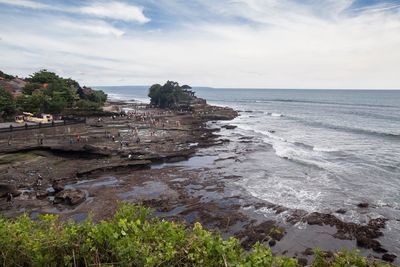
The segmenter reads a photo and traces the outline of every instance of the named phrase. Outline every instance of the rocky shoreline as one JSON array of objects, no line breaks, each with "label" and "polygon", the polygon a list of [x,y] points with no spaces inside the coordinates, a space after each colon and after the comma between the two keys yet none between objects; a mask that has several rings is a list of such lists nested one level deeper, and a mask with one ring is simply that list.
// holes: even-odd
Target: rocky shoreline
[{"label": "rocky shoreline", "polygon": [[[0,213],[11,218],[27,212],[34,220],[40,213],[52,213],[59,214],[61,219],[85,220],[89,215],[96,221],[106,218],[116,210],[118,200],[139,203],[154,208],[156,216],[179,221],[190,225],[199,220],[207,229],[220,231],[223,236],[237,236],[247,248],[258,241],[269,244],[276,253],[297,257],[305,265],[313,255],[312,248],[308,247],[301,251],[282,245],[294,225],[301,223],[329,232],[328,242],[335,240],[345,240],[349,246],[361,248],[363,253],[391,262],[396,260],[396,256],[389,252],[390,248],[383,248],[378,240],[386,223],[386,219],[372,219],[365,225],[343,222],[334,215],[321,213],[309,213],[299,210],[290,210],[279,205],[264,202],[225,186],[225,184],[239,178],[208,170],[207,165],[222,158],[197,155],[199,148],[216,146],[230,141],[219,138],[218,131],[222,128],[230,130],[235,128],[228,123],[214,128],[205,127],[207,122],[219,120],[227,121],[236,117],[238,113],[232,109],[205,105],[193,112],[176,112],[150,108],[142,104],[114,102],[109,104],[103,117],[91,117],[79,132],[73,134],[47,134],[42,145],[38,145],[35,137],[28,135],[14,139],[11,146],[5,144],[5,139],[0,140]],[[276,214],[289,213],[286,224],[268,218],[257,212],[261,208],[268,208]],[[15,196],[11,207],[5,197],[9,191]],[[128,115],[121,116],[123,110],[128,111]],[[187,161],[186,167],[178,164]],[[325,257],[329,257],[331,252],[327,252]]]}]

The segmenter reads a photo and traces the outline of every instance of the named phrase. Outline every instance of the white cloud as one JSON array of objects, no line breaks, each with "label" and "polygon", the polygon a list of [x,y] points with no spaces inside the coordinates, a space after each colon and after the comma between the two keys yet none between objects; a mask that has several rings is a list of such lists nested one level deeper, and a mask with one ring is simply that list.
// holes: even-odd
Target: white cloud
[{"label": "white cloud", "polygon": [[151,20],[145,16],[143,12],[143,8],[135,5],[130,5],[123,3],[114,1],[102,2],[93,2],[89,5],[79,7],[75,7],[55,5],[49,5],[34,1],[28,0],[0,0],[0,4],[4,4],[11,5],[19,7],[43,10],[51,10],[63,12],[68,13],[78,13],[95,17],[106,18],[123,21],[136,22],[142,24],[146,23]]},{"label": "white cloud", "polygon": [[27,0],[0,0],[0,4],[5,4],[10,5],[27,8],[38,9],[51,9],[52,7],[48,5],[33,1]]},{"label": "white cloud", "polygon": [[[10,17],[4,17],[5,23],[0,24],[2,58],[0,68],[21,75],[26,75],[41,68],[52,69],[68,77],[73,77],[85,84],[93,85],[110,84],[149,84],[170,79],[189,84],[222,87],[316,88],[358,88],[367,89],[400,88],[400,49],[400,14],[378,7],[351,14],[345,11],[350,1],[310,1],[318,4],[307,5],[287,0],[246,0],[224,1],[202,0],[198,11],[216,15],[218,20],[187,19],[184,24],[160,30],[124,29],[125,34],[115,26],[96,21],[73,21],[45,14],[41,19],[21,18],[17,21]],[[179,10],[182,1],[169,0],[170,4],[186,18],[195,11],[187,6]],[[323,3],[335,5],[326,10]]]},{"label": "white cloud", "polygon": [[76,22],[64,20],[55,23],[59,26],[66,29],[80,31],[97,34],[106,35],[113,35],[117,37],[121,37],[124,33],[124,31],[118,29],[102,21],[84,21]]},{"label": "white cloud", "polygon": [[81,13],[99,17],[109,18],[127,21],[133,21],[138,22],[143,24],[148,22],[151,20],[143,14],[143,8],[136,6],[118,2],[95,2],[90,5],[79,8],[79,10]]}]

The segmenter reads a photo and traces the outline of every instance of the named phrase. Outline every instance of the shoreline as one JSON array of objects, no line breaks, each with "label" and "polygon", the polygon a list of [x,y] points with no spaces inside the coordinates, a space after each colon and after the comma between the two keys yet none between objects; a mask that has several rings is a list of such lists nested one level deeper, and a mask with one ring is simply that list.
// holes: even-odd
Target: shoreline
[{"label": "shoreline", "polygon": [[[94,220],[100,220],[112,214],[116,207],[116,201],[140,202],[156,210],[155,215],[192,224],[197,220],[209,229],[220,231],[226,237],[234,235],[240,238],[246,247],[258,241],[267,242],[276,253],[292,256],[309,260],[312,256],[307,248],[302,251],[289,251],[290,243],[286,238],[296,235],[293,225],[300,223],[305,223],[316,229],[307,233],[322,231],[331,235],[322,242],[328,243],[335,239],[339,246],[357,247],[355,243],[370,250],[363,250],[362,254],[381,257],[386,253],[376,239],[380,235],[385,222],[376,220],[366,227],[352,223],[344,223],[331,214],[316,213],[308,214],[300,210],[292,211],[291,226],[267,218],[256,211],[264,207],[272,210],[277,214],[288,212],[288,208],[266,202],[230,189],[224,184],[239,178],[208,171],[207,166],[210,162],[200,163],[196,168],[174,167],[173,163],[192,159],[205,160],[195,153],[201,148],[219,145],[230,140],[221,140],[217,133],[221,128],[210,129],[205,126],[206,122],[233,118],[238,114],[232,110],[208,105],[209,109],[190,114],[162,113],[162,110],[140,110],[153,114],[153,118],[163,119],[164,127],[156,126],[151,128],[148,121],[135,120],[141,139],[139,144],[130,143],[126,148],[117,141],[112,142],[107,134],[108,130],[116,138],[120,133],[124,143],[125,132],[135,129],[130,126],[132,120],[120,116],[115,119],[107,117],[100,124],[97,118],[90,118],[86,125],[86,132],[79,133],[82,140],[89,136],[87,141],[69,143],[70,139],[56,136],[55,140],[49,137],[41,146],[34,145],[25,149],[17,146],[12,150],[2,152],[29,152],[29,157],[20,164],[0,164],[3,173],[0,183],[13,181],[19,185],[17,189],[25,189],[24,193],[15,198],[14,207],[10,210],[3,210],[2,214],[12,217],[27,211],[33,219],[39,213],[57,213],[63,219],[71,218],[79,221],[87,217],[92,211]],[[61,199],[64,203],[51,204],[47,198]],[[76,205],[65,204],[67,197],[77,201]],[[112,102],[120,108],[135,104]],[[68,191],[70,195],[63,198],[56,195]],[[155,162],[165,164],[159,168],[154,167]],[[4,165],[11,167],[4,176]],[[156,130],[156,136],[152,136],[151,130]],[[27,180],[22,179],[26,174],[30,175]],[[351,240],[351,243],[342,242],[339,240]],[[48,188],[53,188],[55,192],[48,192]],[[373,254],[371,249],[381,252]],[[224,128],[230,128],[227,122]],[[5,203],[1,202],[2,210]]]}]

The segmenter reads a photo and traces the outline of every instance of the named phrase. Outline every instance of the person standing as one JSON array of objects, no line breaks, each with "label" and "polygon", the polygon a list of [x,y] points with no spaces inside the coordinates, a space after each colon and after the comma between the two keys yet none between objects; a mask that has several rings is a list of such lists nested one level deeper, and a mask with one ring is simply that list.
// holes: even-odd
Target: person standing
[{"label": "person standing", "polygon": [[11,192],[8,192],[7,194],[7,198],[6,200],[8,204],[9,207],[12,207],[13,205],[14,200],[13,196]]}]

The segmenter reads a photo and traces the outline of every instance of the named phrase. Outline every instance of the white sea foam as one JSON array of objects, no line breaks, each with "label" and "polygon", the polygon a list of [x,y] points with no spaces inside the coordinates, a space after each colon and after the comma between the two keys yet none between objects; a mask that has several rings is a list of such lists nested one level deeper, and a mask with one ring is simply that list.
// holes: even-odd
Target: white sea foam
[{"label": "white sea foam", "polygon": [[249,124],[238,124],[238,128],[243,130],[252,132],[256,134],[259,134],[266,137],[262,139],[264,143],[271,145],[274,150],[276,155],[283,158],[295,161],[302,164],[309,165],[316,167],[320,169],[330,169],[334,166],[325,160],[323,155],[321,155],[321,152],[332,152],[337,150],[327,148],[315,149],[312,145],[304,144],[299,142],[291,141],[279,136],[273,132],[260,130],[256,129],[253,125]]},{"label": "white sea foam", "polygon": [[335,152],[339,151],[338,149],[329,147],[320,147],[317,146],[313,147],[314,152],[315,151],[322,152]]},{"label": "white sea foam", "polygon": [[122,94],[114,93],[107,93],[108,97],[110,100],[119,101],[126,101],[135,100],[136,102],[145,103],[149,103],[149,99],[147,98],[141,98],[139,97]]},{"label": "white sea foam", "polygon": [[[300,181],[295,182],[287,179],[283,179],[280,177],[275,176],[261,179],[253,177],[247,182],[246,187],[253,196],[271,203],[279,203],[286,207],[293,209],[301,209],[310,212],[317,210],[319,206],[322,195],[319,191],[308,188]],[[274,210],[268,209],[260,209],[260,212],[267,214],[275,212]],[[282,214],[283,218],[286,214]]]},{"label": "white sea foam", "polygon": [[265,112],[266,115],[274,117],[283,117],[283,114],[271,112]]}]

